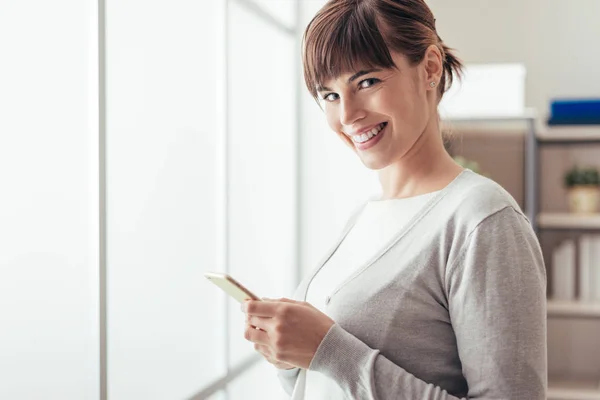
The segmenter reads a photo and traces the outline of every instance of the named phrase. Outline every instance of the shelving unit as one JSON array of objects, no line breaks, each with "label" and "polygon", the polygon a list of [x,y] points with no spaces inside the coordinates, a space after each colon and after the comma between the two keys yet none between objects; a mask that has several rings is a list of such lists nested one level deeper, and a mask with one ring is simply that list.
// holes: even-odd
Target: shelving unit
[{"label": "shelving unit", "polygon": [[[454,118],[447,120],[451,125],[468,126],[487,124],[510,123],[525,123],[527,131],[525,145],[525,213],[531,222],[535,232],[539,234],[543,230],[600,230],[600,215],[577,215],[569,213],[557,213],[539,212],[539,193],[540,159],[539,152],[540,146],[557,146],[562,145],[577,146],[593,144],[600,145],[600,126],[575,126],[542,128],[538,127],[538,120],[535,112],[527,109],[523,114],[519,115],[464,118]],[[600,400],[600,377],[596,379],[585,380],[577,379],[549,379],[548,399],[555,400]],[[600,322],[600,303],[588,303],[576,301],[560,301],[548,300],[547,307],[548,318],[596,319]]]},{"label": "shelving unit", "polygon": [[[548,127],[535,133],[535,149],[537,154],[539,145],[577,145],[600,144],[600,126],[573,126]],[[596,230],[600,231],[600,214],[593,215],[566,213],[554,213],[542,212],[537,215],[534,224],[535,230],[572,230],[581,231]],[[592,318],[600,318],[600,303],[587,303],[576,301],[567,302],[548,300],[548,317]],[[535,171],[535,175],[539,176],[538,156],[536,153],[534,164],[531,168]],[[536,204],[540,204],[537,198],[538,187],[536,187]]]},{"label": "shelving unit", "polygon": [[[534,143],[535,156],[530,160],[525,160],[531,165],[531,169],[535,172],[535,176],[539,178],[539,146],[577,146],[593,144],[600,144],[600,127],[592,126],[567,126],[542,128],[535,134]],[[574,230],[579,231],[600,230],[600,215],[581,215],[569,213],[554,213],[542,212],[537,214],[535,220],[531,220],[536,232],[543,230]],[[600,378],[587,380],[549,379],[548,399],[557,400],[600,400]],[[548,300],[547,307],[548,318],[596,319],[600,320],[600,303],[573,301],[564,301]],[[535,193],[536,209],[539,204],[539,179],[535,186]]]},{"label": "shelving unit", "polygon": [[592,126],[577,126],[568,128],[562,127],[555,127],[538,130],[536,134],[538,141],[550,144],[571,144],[594,143],[600,143],[600,127]]},{"label": "shelving unit", "polygon": [[524,124],[527,130],[526,141],[525,185],[525,213],[530,221],[535,221],[538,211],[537,206],[536,189],[536,178],[538,159],[537,149],[538,143],[536,131],[537,117],[537,113],[532,109],[525,109],[522,114],[503,115],[475,116],[455,117],[444,119],[441,123],[453,126],[478,126],[482,124]]},{"label": "shelving unit", "polygon": [[581,214],[583,215],[568,213],[539,213],[537,219],[537,224],[539,228],[548,229],[553,229],[590,230],[588,229],[596,230],[600,230],[600,214],[596,215],[589,215]]},{"label": "shelving unit", "polygon": [[600,382],[593,380],[580,380],[558,379],[554,379],[550,378],[548,386],[548,391],[547,396],[548,400],[600,400]]},{"label": "shelving unit", "polygon": [[600,318],[600,302],[595,303],[591,302],[569,301],[561,301],[549,300],[547,304],[547,311],[548,317],[561,317],[584,318]]}]

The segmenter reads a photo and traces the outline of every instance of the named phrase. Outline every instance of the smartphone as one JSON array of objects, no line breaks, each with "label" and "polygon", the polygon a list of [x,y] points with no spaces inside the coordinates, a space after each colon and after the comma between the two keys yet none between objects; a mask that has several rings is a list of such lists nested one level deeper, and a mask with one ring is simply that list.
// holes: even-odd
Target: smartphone
[{"label": "smartphone", "polygon": [[207,272],[203,275],[213,283],[218,286],[237,301],[242,303],[246,300],[261,300],[249,290],[230,276],[226,274],[217,272]]}]

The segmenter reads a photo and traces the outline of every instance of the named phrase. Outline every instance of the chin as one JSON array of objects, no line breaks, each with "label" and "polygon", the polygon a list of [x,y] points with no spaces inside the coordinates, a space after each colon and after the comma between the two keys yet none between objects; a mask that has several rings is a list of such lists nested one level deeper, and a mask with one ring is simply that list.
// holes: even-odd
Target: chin
[{"label": "chin", "polygon": [[379,157],[368,156],[366,157],[361,157],[361,160],[364,166],[370,169],[375,171],[380,170],[386,167],[390,164],[388,161],[383,159]]}]

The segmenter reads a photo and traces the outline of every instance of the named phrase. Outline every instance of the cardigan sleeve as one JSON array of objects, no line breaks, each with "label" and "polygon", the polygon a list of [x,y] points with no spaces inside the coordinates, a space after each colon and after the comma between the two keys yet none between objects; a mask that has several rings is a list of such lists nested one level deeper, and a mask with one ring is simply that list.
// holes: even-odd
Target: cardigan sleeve
[{"label": "cardigan sleeve", "polygon": [[[526,218],[512,207],[508,207],[486,218],[472,231],[463,245],[456,259],[446,270],[445,282],[450,316],[455,333],[464,376],[468,384],[467,399],[515,399],[542,400],[546,398],[547,380],[546,341],[546,273],[538,241]],[[450,400],[459,399],[440,387],[422,380],[392,362],[377,350],[369,347],[361,340],[344,329],[338,324],[334,324],[322,341],[309,367],[334,379],[349,398],[381,400],[401,399],[410,400],[417,399]]]}]

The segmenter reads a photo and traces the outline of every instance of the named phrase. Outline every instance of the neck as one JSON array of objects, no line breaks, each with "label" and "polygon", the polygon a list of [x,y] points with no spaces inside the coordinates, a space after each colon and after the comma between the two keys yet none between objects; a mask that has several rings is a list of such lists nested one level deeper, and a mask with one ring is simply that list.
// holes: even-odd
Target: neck
[{"label": "neck", "polygon": [[444,147],[437,116],[429,122],[424,131],[411,148],[396,161],[379,171],[379,179],[381,184],[384,199],[403,198],[415,196],[443,189],[462,171],[462,167],[455,163]]}]

